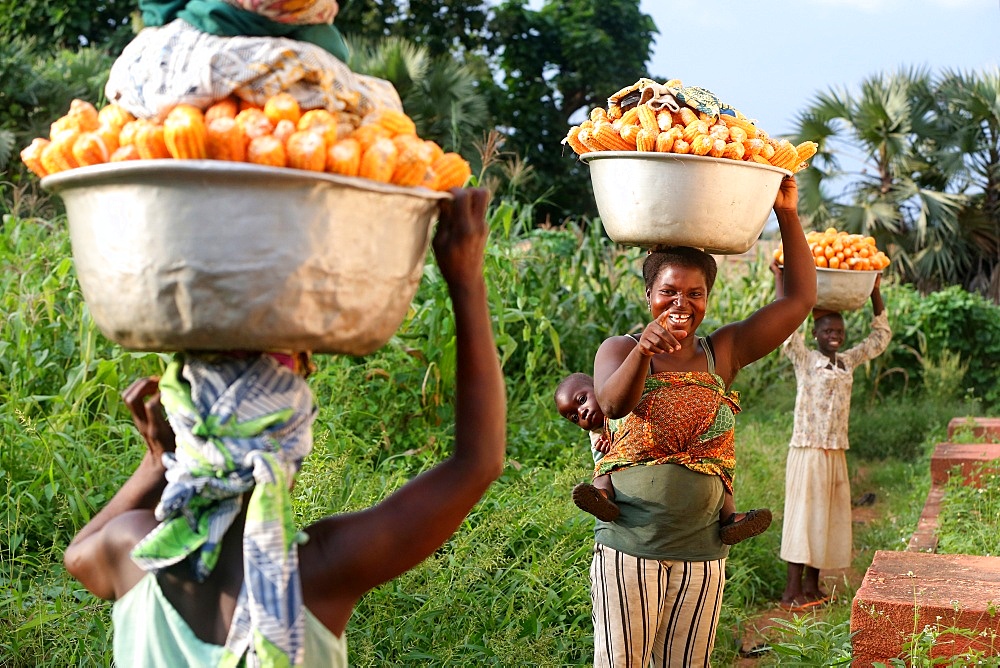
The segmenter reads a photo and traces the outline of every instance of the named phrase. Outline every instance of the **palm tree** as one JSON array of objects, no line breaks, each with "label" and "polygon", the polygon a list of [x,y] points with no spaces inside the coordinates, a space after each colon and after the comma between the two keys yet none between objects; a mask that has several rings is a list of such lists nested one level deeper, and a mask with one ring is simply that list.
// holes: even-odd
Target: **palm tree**
[{"label": "palm tree", "polygon": [[798,140],[813,139],[821,146],[809,169],[801,173],[802,207],[809,222],[818,229],[830,226],[874,236],[894,260],[888,269],[925,293],[954,283],[969,287],[970,279],[980,267],[983,245],[977,241],[979,224],[970,214],[975,202],[970,192],[966,153],[949,121],[949,101],[940,84],[926,70],[902,70],[889,74],[878,74],[863,81],[857,94],[835,89],[820,95],[798,119]]},{"label": "palm tree", "polygon": [[487,105],[478,88],[479,78],[472,68],[449,58],[432,59],[427,48],[400,37],[387,37],[377,41],[357,40],[349,42],[352,54],[349,63],[353,70],[388,80],[394,85],[401,98],[404,109],[416,124],[418,133],[421,137],[434,140],[447,150],[457,151],[467,158],[475,157],[475,142],[481,138],[488,123]]},{"label": "palm tree", "polygon": [[969,206],[962,212],[962,228],[968,232],[969,242],[977,253],[971,268],[967,286],[983,292],[1000,304],[1000,69],[979,73],[946,72],[939,85],[939,95],[946,112],[941,119],[958,146],[966,179],[964,187],[970,198]]}]

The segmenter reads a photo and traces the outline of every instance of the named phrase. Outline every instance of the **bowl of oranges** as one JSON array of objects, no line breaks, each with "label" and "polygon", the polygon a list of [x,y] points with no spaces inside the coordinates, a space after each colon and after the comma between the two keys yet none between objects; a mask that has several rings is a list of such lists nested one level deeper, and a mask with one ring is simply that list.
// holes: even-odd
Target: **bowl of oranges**
[{"label": "bowl of oranges", "polygon": [[[806,236],[817,270],[817,309],[836,311],[856,310],[864,306],[872,293],[877,275],[891,262],[888,256],[877,247],[874,237],[840,231],[832,227],[822,231],[809,231]],[[775,251],[775,259],[783,265],[783,249],[780,245]]]}]

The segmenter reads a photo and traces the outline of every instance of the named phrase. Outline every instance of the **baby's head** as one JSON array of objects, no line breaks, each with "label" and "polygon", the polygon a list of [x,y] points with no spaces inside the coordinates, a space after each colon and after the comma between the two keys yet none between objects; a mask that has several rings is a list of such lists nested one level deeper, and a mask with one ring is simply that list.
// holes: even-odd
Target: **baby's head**
[{"label": "baby's head", "polygon": [[604,428],[605,416],[597,401],[592,377],[584,373],[573,373],[561,381],[555,392],[554,399],[560,415],[582,428],[589,431],[594,431]]}]

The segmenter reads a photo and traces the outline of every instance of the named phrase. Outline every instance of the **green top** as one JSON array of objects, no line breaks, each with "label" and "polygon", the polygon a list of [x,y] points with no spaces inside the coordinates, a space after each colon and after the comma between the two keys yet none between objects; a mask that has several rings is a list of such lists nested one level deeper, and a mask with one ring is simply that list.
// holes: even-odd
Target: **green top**
[{"label": "green top", "polygon": [[220,0],[140,0],[139,4],[144,25],[150,27],[161,26],[180,18],[203,32],[218,36],[263,36],[284,37],[314,44],[322,48],[344,62],[348,60],[349,50],[339,30],[332,24],[299,25],[279,23],[262,16],[228,4]]},{"label": "green top", "polygon": [[[114,627],[113,653],[116,666],[134,666],[172,668],[180,666],[219,666],[226,647],[201,641],[163,594],[154,574],[148,573],[124,596],[115,602],[112,609],[112,619]],[[306,609],[305,616],[304,665],[328,668],[344,668],[348,665],[346,635],[337,637]]]},{"label": "green top", "polygon": [[719,538],[719,518],[725,492],[720,476],[695,472],[683,466],[674,464],[660,464],[651,466],[639,466],[615,471],[612,475],[616,503],[621,511],[618,519],[611,523],[597,521],[595,532],[596,542],[633,556],[658,560],[707,561],[728,557],[729,549]]}]

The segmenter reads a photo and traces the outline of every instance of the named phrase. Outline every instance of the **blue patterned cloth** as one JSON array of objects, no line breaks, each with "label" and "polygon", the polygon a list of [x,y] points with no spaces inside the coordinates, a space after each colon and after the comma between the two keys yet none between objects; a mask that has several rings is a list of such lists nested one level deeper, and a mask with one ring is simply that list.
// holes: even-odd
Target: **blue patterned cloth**
[{"label": "blue patterned cloth", "polygon": [[162,402],[176,436],[176,452],[164,454],[167,484],[154,514],[161,523],[135,547],[132,557],[140,567],[153,572],[188,559],[196,579],[202,582],[217,565],[221,541],[241,509],[242,496],[250,491],[243,537],[244,580],[227,643],[225,665],[236,665],[245,658],[247,666],[299,666],[302,661],[305,617],[298,571],[297,542],[300,537],[294,527],[289,486],[313,444],[311,427],[316,415],[312,394],[305,380],[267,354],[248,358],[223,357],[178,359],[170,364],[159,384]]}]

